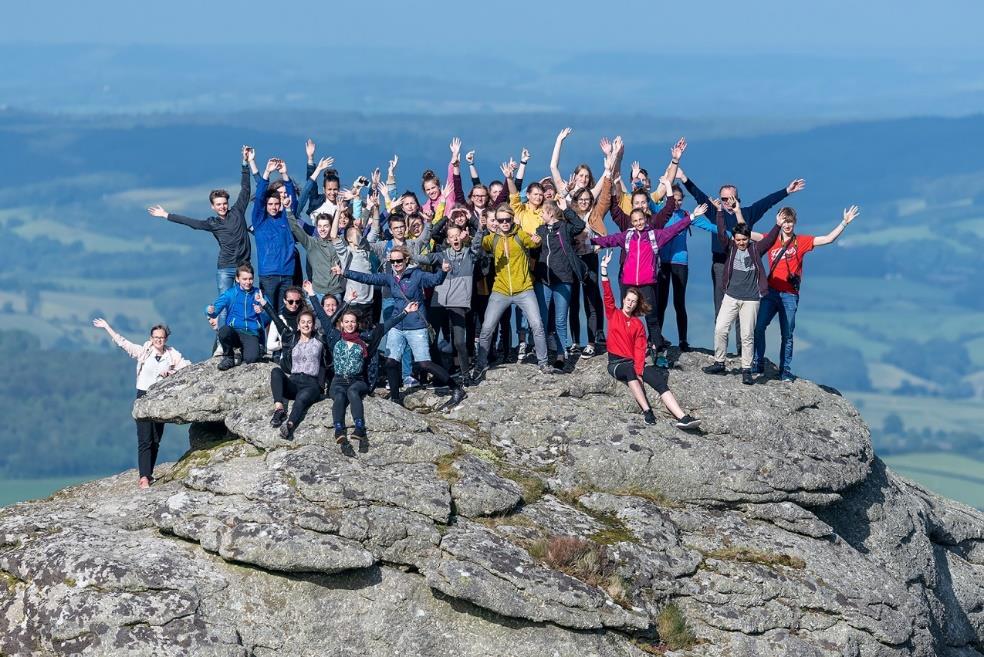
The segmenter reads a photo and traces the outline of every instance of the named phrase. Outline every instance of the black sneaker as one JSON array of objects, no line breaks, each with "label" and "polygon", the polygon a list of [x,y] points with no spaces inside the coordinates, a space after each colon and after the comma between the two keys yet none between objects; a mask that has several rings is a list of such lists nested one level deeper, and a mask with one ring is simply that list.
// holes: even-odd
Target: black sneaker
[{"label": "black sneaker", "polygon": [[461,387],[470,387],[474,385],[474,381],[473,381],[470,373],[467,371],[462,374],[461,379]]},{"label": "black sneaker", "polygon": [[335,433],[335,443],[341,445],[347,442],[347,436],[345,432]]},{"label": "black sneaker", "polygon": [[655,415],[652,409],[644,411],[644,420],[646,424],[652,425],[656,423]]},{"label": "black sneaker", "polygon": [[702,368],[704,373],[709,374],[724,374],[726,370],[725,364],[723,362],[719,362],[715,361],[712,365]]},{"label": "black sneaker", "polygon": [[741,371],[742,383],[746,385],[750,385],[754,384],[754,382],[751,371],[750,369],[742,369]]},{"label": "black sneaker", "polygon": [[488,370],[488,365],[476,365],[471,375],[473,385],[477,385],[485,379],[486,374]]},{"label": "black sneaker", "polygon": [[688,414],[687,414],[675,422],[675,427],[686,430],[694,429],[698,428],[700,424],[700,420],[695,418]]},{"label": "black sneaker", "polygon": [[226,371],[236,366],[233,358],[226,356],[220,362],[217,367],[219,371]]},{"label": "black sneaker", "polygon": [[273,428],[278,428],[283,424],[287,417],[287,413],[285,409],[276,409],[273,414],[270,423]]},{"label": "black sneaker", "polygon": [[288,421],[280,425],[279,429],[279,433],[282,439],[287,440],[293,440],[293,434],[294,426],[292,422]]},{"label": "black sneaker", "polygon": [[466,391],[460,387],[456,387],[451,390],[451,397],[446,403],[442,405],[440,410],[448,410],[456,406],[467,397]]}]

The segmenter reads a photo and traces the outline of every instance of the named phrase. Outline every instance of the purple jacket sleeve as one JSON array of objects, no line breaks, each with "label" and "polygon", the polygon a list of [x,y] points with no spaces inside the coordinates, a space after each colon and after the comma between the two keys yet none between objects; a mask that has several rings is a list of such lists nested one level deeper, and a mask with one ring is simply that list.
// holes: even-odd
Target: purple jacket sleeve
[{"label": "purple jacket sleeve", "polygon": [[652,227],[662,229],[666,224],[676,210],[678,206],[674,197],[671,194],[666,200],[664,206],[661,210],[651,217],[648,223]]},{"label": "purple jacket sleeve", "polygon": [[466,206],[466,199],[463,191],[463,187],[460,172],[460,166],[459,168],[459,172],[452,175],[453,187],[456,205],[464,207]]},{"label": "purple jacket sleeve", "polygon": [[613,195],[611,200],[610,213],[615,224],[623,231],[628,230],[631,226],[631,216],[623,211],[620,206],[620,198],[615,195]]},{"label": "purple jacket sleeve", "polygon": [[661,248],[684,230],[690,226],[692,220],[690,216],[687,217],[667,228],[659,229],[655,229],[655,237],[657,245]]},{"label": "purple jacket sleeve", "polygon": [[602,236],[598,236],[591,238],[591,242],[596,245],[606,248],[617,247],[624,247],[625,239],[625,231],[619,233]]}]

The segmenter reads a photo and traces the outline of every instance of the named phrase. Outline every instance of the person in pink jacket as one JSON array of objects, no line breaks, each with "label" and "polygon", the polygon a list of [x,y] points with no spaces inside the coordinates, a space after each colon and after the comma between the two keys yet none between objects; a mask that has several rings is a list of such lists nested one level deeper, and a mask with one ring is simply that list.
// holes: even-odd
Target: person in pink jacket
[{"label": "person in pink jacket", "polygon": [[[141,345],[131,342],[116,332],[105,319],[97,318],[92,321],[94,326],[105,330],[116,344],[137,361],[136,370],[136,398],[144,396],[152,385],[191,364],[178,350],[166,344],[170,333],[169,328],[164,324],[155,325],[151,330],[150,339]],[[163,434],[164,424],[147,420],[136,420],[138,447],[139,485],[141,489],[149,488],[153,479],[153,472]]]}]

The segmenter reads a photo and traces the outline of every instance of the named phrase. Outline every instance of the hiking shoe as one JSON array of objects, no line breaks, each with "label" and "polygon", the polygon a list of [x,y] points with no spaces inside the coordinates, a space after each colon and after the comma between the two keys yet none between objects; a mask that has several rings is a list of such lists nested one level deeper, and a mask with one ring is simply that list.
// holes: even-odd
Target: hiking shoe
[{"label": "hiking shoe", "polygon": [[417,388],[421,387],[421,382],[412,376],[408,376],[403,379],[402,386],[407,391]]},{"label": "hiking shoe", "polygon": [[656,422],[655,414],[651,408],[644,412],[644,420],[646,424],[654,425]]},{"label": "hiking shoe", "polygon": [[470,372],[466,371],[461,375],[461,383],[460,381],[462,387],[470,387],[475,385]]},{"label": "hiking shoe", "polygon": [[554,367],[547,363],[538,366],[540,373],[547,375],[553,375],[557,374],[557,370]]},{"label": "hiking shoe", "polygon": [[689,352],[692,350],[688,342],[684,341],[681,341],[679,345],[679,349],[681,353],[684,353]]},{"label": "hiking shoe", "polygon": [[741,377],[742,383],[746,385],[750,385],[754,384],[754,382],[751,371],[750,369],[741,369]]},{"label": "hiking shoe", "polygon": [[783,373],[780,378],[781,383],[782,382],[791,382],[795,381],[796,377],[790,373]]},{"label": "hiking shoe", "polygon": [[687,414],[675,422],[675,427],[686,430],[698,428],[700,424],[700,420],[695,418],[688,414]]},{"label": "hiking shoe", "polygon": [[760,375],[764,374],[764,368],[761,366],[757,366],[753,365],[750,370],[751,374],[756,375]]},{"label": "hiking shoe", "polygon": [[471,374],[472,385],[478,385],[482,381],[483,381],[489,368],[488,369],[488,365],[476,365]]},{"label": "hiking shoe", "polygon": [[656,359],[655,364],[658,368],[668,369],[669,365],[667,358],[664,354],[660,354]]},{"label": "hiking shoe", "polygon": [[236,366],[233,358],[227,356],[222,359],[216,368],[220,371],[226,371]]},{"label": "hiking shoe", "polygon": [[280,425],[279,429],[279,433],[282,439],[287,440],[292,440],[293,436],[294,426],[292,422],[288,421]]},{"label": "hiking shoe", "polygon": [[572,343],[566,350],[569,355],[574,355],[582,352],[582,347],[576,343]]},{"label": "hiking shoe", "polygon": [[278,428],[283,424],[287,417],[287,413],[285,409],[276,409],[273,414],[270,423],[273,428]]},{"label": "hiking shoe", "polygon": [[594,344],[587,344],[583,349],[580,354],[581,358],[590,358],[594,356],[596,352]]},{"label": "hiking shoe", "polygon": [[517,354],[517,361],[520,362],[524,361],[529,354],[530,353],[528,344],[525,342],[520,342],[518,347]]},{"label": "hiking shoe", "polygon": [[341,445],[347,442],[347,437],[346,433],[342,432],[343,433],[336,433],[335,438],[335,443]]},{"label": "hiking shoe", "polygon": [[707,374],[724,374],[726,370],[725,364],[723,362],[719,362],[715,361],[712,365],[702,368],[703,372]]},{"label": "hiking shoe", "polygon": [[446,403],[442,405],[440,410],[448,410],[456,406],[467,397],[466,391],[460,387],[456,387],[451,390],[451,397]]}]

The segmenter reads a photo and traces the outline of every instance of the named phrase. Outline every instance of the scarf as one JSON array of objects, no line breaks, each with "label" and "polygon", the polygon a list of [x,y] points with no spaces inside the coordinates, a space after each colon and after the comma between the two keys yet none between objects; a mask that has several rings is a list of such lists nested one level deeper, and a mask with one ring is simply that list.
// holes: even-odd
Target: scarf
[{"label": "scarf", "polygon": [[368,349],[367,345],[358,332],[342,332],[341,335],[343,341],[354,343],[359,345],[361,349],[364,359],[368,354]]}]

